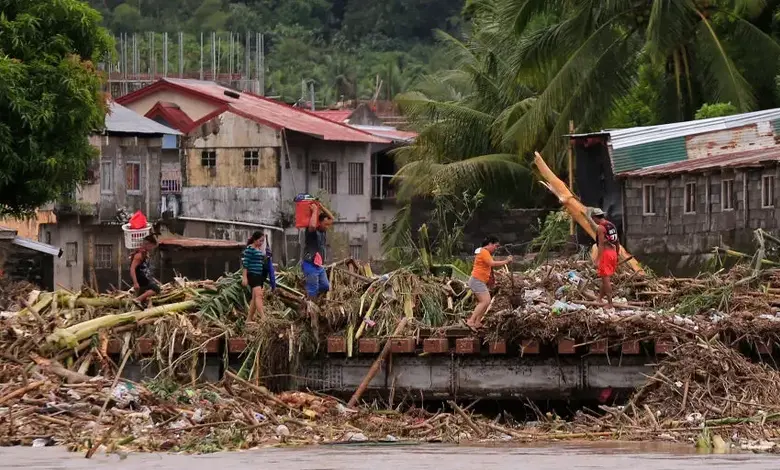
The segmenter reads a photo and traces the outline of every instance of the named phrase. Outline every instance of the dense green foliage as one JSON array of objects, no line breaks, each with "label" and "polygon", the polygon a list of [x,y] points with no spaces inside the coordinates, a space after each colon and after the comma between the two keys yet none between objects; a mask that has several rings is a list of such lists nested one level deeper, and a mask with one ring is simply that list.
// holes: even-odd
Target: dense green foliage
[{"label": "dense green foliage", "polygon": [[0,0],[0,122],[0,213],[17,214],[30,211],[72,190],[85,175],[87,167],[96,154],[88,139],[89,133],[104,126],[105,102],[101,90],[101,79],[92,64],[111,48],[111,38],[100,25],[101,17],[96,11],[78,0]]},{"label": "dense green foliage", "polygon": [[[554,170],[563,171],[570,121],[578,132],[688,120],[706,103],[730,103],[736,113],[778,106],[775,80],[780,62],[777,25],[780,2],[757,0],[660,0],[648,1],[622,0],[573,2],[569,0],[469,0],[465,9],[469,21],[469,32],[463,39],[443,38],[452,53],[452,69],[434,74],[413,90],[400,96],[398,102],[420,132],[419,141],[401,151],[401,197],[429,196],[440,190],[453,192],[482,187],[487,194],[528,206],[537,203],[545,192],[529,178],[532,151],[539,150]],[[731,112],[726,104],[702,109],[702,115]]]},{"label": "dense green foliage", "polygon": [[[227,71],[228,41],[225,32],[241,34],[241,49],[245,32],[265,33],[266,70],[266,94],[291,102],[301,98],[301,82],[314,81],[318,106],[331,104],[341,99],[371,99],[377,91],[377,76],[383,82],[378,94],[378,99],[391,99],[397,93],[407,90],[423,74],[445,66],[438,57],[432,36],[435,29],[454,31],[458,29],[463,0],[147,0],[89,0],[103,15],[107,26],[115,33],[139,33],[141,70],[147,71],[148,44],[143,32],[168,32],[172,42],[179,31],[186,33],[186,68],[192,72],[200,67],[200,33],[206,33],[206,68],[210,67],[210,32],[223,32],[221,43],[221,71]],[[178,71],[177,49],[171,44],[169,54],[170,69]],[[160,35],[155,40],[158,52],[162,42]]]},{"label": "dense green foliage", "polygon": [[705,104],[696,112],[695,117],[696,120],[733,115],[739,113],[736,107],[730,103],[716,103],[714,104]]}]

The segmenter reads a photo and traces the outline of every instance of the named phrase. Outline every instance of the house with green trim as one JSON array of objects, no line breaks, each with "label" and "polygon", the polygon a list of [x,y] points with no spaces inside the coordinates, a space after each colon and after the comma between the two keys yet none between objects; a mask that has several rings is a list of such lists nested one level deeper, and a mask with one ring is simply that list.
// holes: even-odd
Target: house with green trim
[{"label": "house with green trim", "polygon": [[603,208],[619,227],[625,246],[637,257],[662,271],[674,271],[713,252],[715,246],[751,250],[753,230],[762,228],[772,231],[780,228],[780,188],[775,187],[780,177],[780,108],[731,116],[653,126],[603,131],[596,133],[571,135],[575,157],[575,190],[585,205]]}]

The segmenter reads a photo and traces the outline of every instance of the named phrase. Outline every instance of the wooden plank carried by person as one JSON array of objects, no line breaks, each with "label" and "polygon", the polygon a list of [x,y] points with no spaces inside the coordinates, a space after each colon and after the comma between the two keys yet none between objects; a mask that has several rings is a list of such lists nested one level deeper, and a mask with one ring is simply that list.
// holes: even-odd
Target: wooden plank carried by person
[{"label": "wooden plank carried by person", "polygon": [[[548,166],[541,155],[536,151],[534,162],[540,173],[542,180],[542,184],[556,196],[564,208],[577,223],[595,240],[596,236],[595,224],[592,221],[589,216],[587,207],[581,203],[564,182],[558,178],[555,174]],[[631,268],[637,274],[644,275],[644,271],[639,263],[622,245],[619,254],[621,260]]]}]

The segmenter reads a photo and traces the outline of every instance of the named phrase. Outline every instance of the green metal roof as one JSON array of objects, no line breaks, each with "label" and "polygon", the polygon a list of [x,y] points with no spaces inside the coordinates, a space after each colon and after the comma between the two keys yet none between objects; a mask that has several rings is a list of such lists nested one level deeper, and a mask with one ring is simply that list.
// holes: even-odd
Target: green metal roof
[{"label": "green metal roof", "polygon": [[656,141],[632,146],[613,149],[611,157],[614,174],[662,164],[687,160],[686,141],[685,137],[677,137],[660,141]]}]

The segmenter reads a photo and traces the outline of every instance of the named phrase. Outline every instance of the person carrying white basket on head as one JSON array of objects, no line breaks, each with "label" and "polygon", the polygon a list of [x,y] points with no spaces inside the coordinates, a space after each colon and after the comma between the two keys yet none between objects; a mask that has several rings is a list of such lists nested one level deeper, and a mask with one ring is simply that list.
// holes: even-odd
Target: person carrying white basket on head
[{"label": "person carrying white basket on head", "polygon": [[150,252],[157,247],[157,240],[155,236],[151,234],[143,239],[142,246],[133,252],[130,258],[131,262],[130,273],[135,293],[138,297],[134,299],[135,304],[142,310],[151,306],[151,297],[160,293],[160,286],[152,274],[152,269],[150,261]]}]

